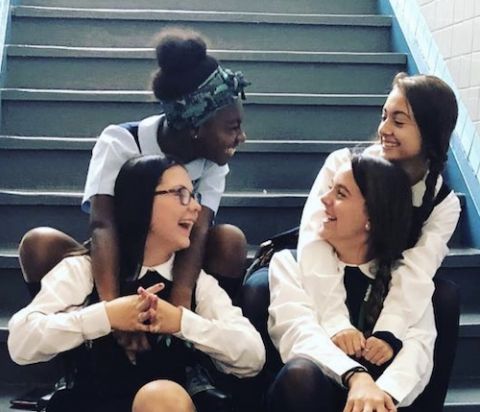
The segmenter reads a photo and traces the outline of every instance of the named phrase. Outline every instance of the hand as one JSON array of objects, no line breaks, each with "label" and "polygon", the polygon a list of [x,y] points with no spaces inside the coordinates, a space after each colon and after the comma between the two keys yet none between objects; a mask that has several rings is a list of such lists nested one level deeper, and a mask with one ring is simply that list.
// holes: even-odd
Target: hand
[{"label": "hand", "polygon": [[366,373],[356,373],[349,379],[349,390],[345,407],[343,412],[396,412],[397,410],[391,397],[377,386],[370,375]]},{"label": "hand", "polygon": [[148,327],[149,332],[154,333],[172,334],[180,331],[182,314],[182,309],[171,304],[164,300],[157,297],[147,290],[140,287],[138,290],[139,296],[145,301],[151,302],[148,308],[138,315],[139,319],[149,322]]},{"label": "hand", "polygon": [[114,331],[113,334],[118,344],[124,349],[127,356],[129,360],[132,364],[136,364],[136,354],[145,351],[150,350],[150,346],[147,338],[145,332],[134,332]]},{"label": "hand", "polygon": [[142,331],[146,332],[149,330],[148,325],[144,324],[144,320],[140,314],[148,310],[154,303],[154,294],[163,289],[164,284],[159,283],[149,288],[146,292],[149,295],[133,295],[121,297],[105,303],[106,312],[112,329],[117,330],[134,332],[135,331]]},{"label": "hand", "polygon": [[362,357],[371,363],[379,366],[393,358],[394,352],[392,348],[388,343],[381,339],[371,336],[366,340],[365,347],[362,352]]},{"label": "hand", "polygon": [[346,329],[339,332],[332,337],[332,342],[341,349],[345,353],[350,356],[354,356],[359,359],[362,355],[362,352],[365,347],[365,338],[363,333],[354,328]]}]

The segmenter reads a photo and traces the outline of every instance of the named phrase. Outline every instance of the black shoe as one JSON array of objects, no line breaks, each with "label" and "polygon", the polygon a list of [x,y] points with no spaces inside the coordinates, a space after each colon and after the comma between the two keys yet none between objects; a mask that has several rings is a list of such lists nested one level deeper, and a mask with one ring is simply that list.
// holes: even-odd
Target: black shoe
[{"label": "black shoe", "polygon": [[213,385],[213,381],[207,369],[198,364],[194,366],[186,368],[186,388],[198,412],[230,412],[232,409],[232,404],[230,396]]}]

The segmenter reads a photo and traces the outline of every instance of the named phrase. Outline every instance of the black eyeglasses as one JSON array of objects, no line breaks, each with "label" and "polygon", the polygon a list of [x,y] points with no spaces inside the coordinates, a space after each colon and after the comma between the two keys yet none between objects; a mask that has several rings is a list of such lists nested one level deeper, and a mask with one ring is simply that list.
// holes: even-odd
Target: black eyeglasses
[{"label": "black eyeglasses", "polygon": [[181,205],[186,206],[190,204],[191,199],[195,199],[200,205],[201,201],[201,194],[194,191],[194,193],[185,187],[180,187],[180,188],[165,190],[155,191],[154,194],[155,195],[173,194],[179,198]]}]

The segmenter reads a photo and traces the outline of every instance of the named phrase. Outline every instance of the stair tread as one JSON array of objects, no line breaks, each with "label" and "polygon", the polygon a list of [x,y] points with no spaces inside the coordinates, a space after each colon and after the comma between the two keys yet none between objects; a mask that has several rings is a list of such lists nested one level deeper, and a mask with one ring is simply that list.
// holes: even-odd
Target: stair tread
[{"label": "stair tread", "polygon": [[[78,101],[125,102],[142,102],[155,104],[159,104],[153,97],[153,92],[145,90],[78,90],[54,89],[10,88],[2,88],[0,92],[4,101],[14,100],[59,101],[69,101],[73,102]],[[255,104],[308,105],[373,106],[382,106],[387,96],[383,94],[317,94],[295,93],[248,93],[247,98],[243,105]]]},{"label": "stair tread", "polygon": [[189,22],[200,21],[220,22],[259,23],[295,24],[324,25],[347,25],[391,27],[391,16],[367,15],[312,14],[285,13],[238,12],[220,11],[172,10],[153,9],[149,10],[114,9],[97,9],[54,7],[24,6],[13,6],[12,15],[18,17],[63,18],[73,18],[115,20],[160,20]]},{"label": "stair tread", "polygon": [[[355,140],[278,140],[256,139],[251,139],[239,146],[238,152],[276,152],[283,153],[302,152],[309,153],[313,152],[324,153],[329,153],[334,150],[348,146],[368,145],[370,142]],[[98,138],[95,137],[56,137],[34,136],[12,136],[0,135],[0,149],[31,150],[85,150],[90,151]]]},{"label": "stair tread", "polygon": [[[290,62],[319,63],[351,63],[397,65],[406,63],[407,56],[401,53],[371,52],[318,52],[296,51],[230,50],[209,50],[210,53],[222,61],[233,60],[263,62]],[[98,58],[107,59],[111,58],[122,59],[154,59],[154,48],[75,47],[63,46],[23,45],[7,45],[8,56],[21,57],[47,57]]]}]

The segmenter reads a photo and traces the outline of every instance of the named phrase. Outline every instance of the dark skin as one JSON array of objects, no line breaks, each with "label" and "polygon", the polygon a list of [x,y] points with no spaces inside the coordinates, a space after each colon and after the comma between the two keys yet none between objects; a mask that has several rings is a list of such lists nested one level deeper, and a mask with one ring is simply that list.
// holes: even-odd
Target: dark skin
[{"label": "dark skin", "polygon": [[[157,142],[164,153],[175,156],[184,162],[188,162],[198,158],[205,158],[221,165],[225,165],[233,154],[232,150],[246,138],[241,128],[242,116],[241,104],[237,103],[219,110],[216,114],[197,129],[176,130],[164,122],[158,131]],[[92,196],[90,222],[92,238],[92,271],[100,298],[109,301],[119,296],[118,269],[118,244],[113,211],[113,197],[106,195]],[[215,213],[203,205],[191,234],[191,244],[189,248],[180,252],[176,256],[173,269],[173,286],[169,303],[190,309],[193,289],[203,264],[208,233]],[[125,349],[130,359],[134,360],[135,352],[150,349],[144,333],[123,333],[117,333],[117,340]]]}]

